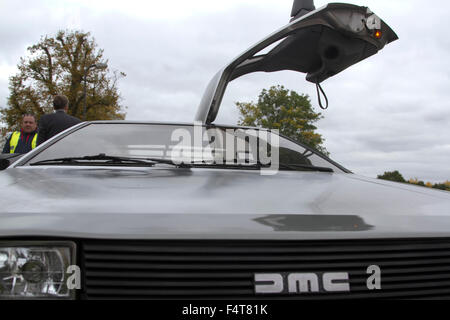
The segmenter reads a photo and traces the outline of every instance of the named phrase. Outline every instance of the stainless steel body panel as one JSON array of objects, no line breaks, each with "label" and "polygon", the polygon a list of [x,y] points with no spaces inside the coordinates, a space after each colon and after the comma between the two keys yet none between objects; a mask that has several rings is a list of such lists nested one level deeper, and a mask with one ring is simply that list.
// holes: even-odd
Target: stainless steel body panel
[{"label": "stainless steel body panel", "polygon": [[0,186],[2,193],[0,204],[0,236],[48,236],[138,239],[170,238],[179,239],[231,238],[242,239],[313,239],[401,237],[450,237],[450,195],[446,192],[363,177],[351,174],[281,171],[273,176],[263,176],[256,170],[203,169],[178,169],[163,165],[151,168],[51,166],[9,168],[0,174]]}]

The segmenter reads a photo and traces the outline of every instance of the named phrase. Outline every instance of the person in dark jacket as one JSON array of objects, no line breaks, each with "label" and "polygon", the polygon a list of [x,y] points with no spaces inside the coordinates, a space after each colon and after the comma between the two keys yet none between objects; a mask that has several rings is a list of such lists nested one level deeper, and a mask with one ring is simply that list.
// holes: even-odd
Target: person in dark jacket
[{"label": "person in dark jacket", "polygon": [[81,120],[77,118],[67,114],[68,108],[68,100],[66,96],[62,95],[55,96],[53,101],[53,105],[55,112],[52,114],[43,115],[39,122],[39,130],[37,144],[38,146],[55,135],[81,122]]},{"label": "person in dark jacket", "polygon": [[13,132],[9,137],[6,142],[3,149],[2,153],[12,153],[21,154],[26,153],[30,151],[36,147],[37,143],[37,124],[35,116],[31,114],[25,114],[22,119],[21,126],[21,130]]}]

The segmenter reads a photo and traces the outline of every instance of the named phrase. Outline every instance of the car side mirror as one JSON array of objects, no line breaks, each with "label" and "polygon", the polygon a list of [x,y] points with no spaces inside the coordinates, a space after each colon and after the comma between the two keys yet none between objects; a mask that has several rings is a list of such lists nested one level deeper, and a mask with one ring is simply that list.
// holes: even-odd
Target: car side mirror
[{"label": "car side mirror", "polygon": [[4,170],[9,167],[9,165],[12,163],[8,160],[10,159],[0,159],[0,170]]},{"label": "car side mirror", "polygon": [[23,156],[23,154],[17,153],[12,154],[6,153],[8,154],[0,154],[0,171],[5,169],[18,160]]}]

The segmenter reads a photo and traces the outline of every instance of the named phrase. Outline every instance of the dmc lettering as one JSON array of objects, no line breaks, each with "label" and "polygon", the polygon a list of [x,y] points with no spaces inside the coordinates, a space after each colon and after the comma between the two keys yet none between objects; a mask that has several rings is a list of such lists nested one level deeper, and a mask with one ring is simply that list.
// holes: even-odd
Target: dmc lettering
[{"label": "dmc lettering", "polygon": [[[255,294],[296,294],[309,293],[332,292],[350,292],[349,273],[345,272],[311,273],[258,273],[254,274],[255,288]],[[381,270],[379,266],[373,265],[367,268],[368,277],[367,282],[367,286],[369,290],[381,290]]]},{"label": "dmc lettering", "polygon": [[[320,275],[315,273],[291,273],[283,276],[281,273],[271,273],[255,274],[255,292],[259,294],[291,293],[290,294],[298,293],[319,292],[324,291],[329,292],[350,291],[350,287],[348,281],[350,276],[345,272],[340,272],[336,273],[324,273]],[[285,284],[286,281],[287,287]]]}]

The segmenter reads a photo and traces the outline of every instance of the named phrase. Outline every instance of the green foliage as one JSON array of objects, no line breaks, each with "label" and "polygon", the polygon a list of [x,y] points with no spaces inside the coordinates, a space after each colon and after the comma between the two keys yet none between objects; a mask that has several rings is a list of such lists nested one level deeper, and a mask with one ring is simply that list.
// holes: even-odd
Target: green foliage
[{"label": "green foliage", "polygon": [[448,180],[447,182],[443,183],[438,183],[433,185],[432,188],[443,190],[445,190],[450,191],[450,184]]},{"label": "green foliage", "polygon": [[317,128],[313,124],[324,117],[319,113],[315,113],[312,108],[308,95],[299,94],[294,91],[285,89],[284,86],[271,86],[269,90],[263,89],[259,96],[257,103],[249,102],[236,102],[240,115],[238,125],[278,129],[280,133],[302,143],[318,150],[327,155],[329,154],[323,145],[324,140],[321,135],[315,132]]},{"label": "green foliage", "polygon": [[[19,125],[21,117],[24,113],[34,113],[39,119],[42,114],[53,112],[52,97],[57,94],[65,94],[69,100],[69,113],[83,120],[83,77],[86,69],[93,64],[104,62],[102,49],[98,49],[95,40],[87,33],[79,31],[59,31],[55,37],[44,36],[36,45],[28,47],[29,56],[20,59],[18,66],[19,72],[10,77],[8,106],[0,111],[0,120],[6,124],[8,131],[15,129]],[[120,97],[117,87],[117,80],[126,74],[116,71],[110,75],[107,70],[102,70],[90,68],[86,76],[87,84],[87,120],[125,119],[123,108],[119,103]]]},{"label": "green foliage", "polygon": [[424,181],[419,180],[416,178],[410,178],[407,182],[403,177],[399,171],[395,170],[396,171],[386,172],[385,171],[383,175],[378,175],[377,178],[380,179],[388,180],[396,182],[400,182],[417,185],[419,186],[433,188],[443,190],[450,191],[450,181],[446,181],[442,183],[436,183],[434,184],[430,182],[424,183]]},{"label": "green foliage", "polygon": [[399,171],[395,170],[396,171],[388,172],[384,172],[384,174],[382,175],[378,175],[377,178],[380,179],[388,180],[396,182],[406,182],[406,181]]}]

